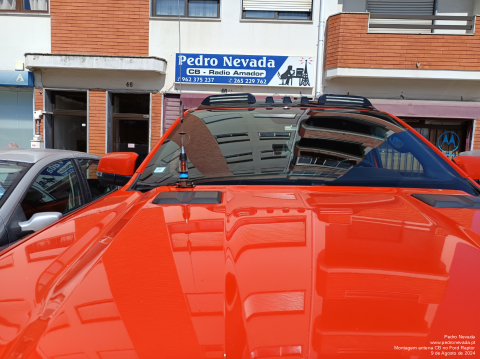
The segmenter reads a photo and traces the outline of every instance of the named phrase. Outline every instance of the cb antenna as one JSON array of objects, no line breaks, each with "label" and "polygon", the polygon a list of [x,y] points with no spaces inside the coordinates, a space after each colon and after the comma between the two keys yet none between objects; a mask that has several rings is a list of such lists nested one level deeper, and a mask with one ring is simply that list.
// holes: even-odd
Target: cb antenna
[{"label": "cb antenna", "polygon": [[193,183],[189,180],[188,171],[188,161],[184,145],[184,140],[185,134],[183,126],[184,118],[184,108],[182,98],[182,63],[181,58],[182,54],[181,49],[181,27],[180,4],[180,0],[177,0],[178,22],[178,40],[179,44],[180,80],[179,90],[180,94],[180,108],[181,130],[180,134],[181,138],[181,149],[179,157],[179,179],[177,182],[177,188],[183,188],[194,187]]},{"label": "cb antenna", "polygon": [[177,0],[178,21],[178,34],[179,52],[180,72],[180,84],[179,88],[180,94],[180,105],[181,115],[180,113],[182,128],[182,133],[183,131],[183,120],[184,116],[183,115],[184,111],[182,97],[182,67],[181,54],[182,56],[181,47],[181,26],[180,5],[180,0]]}]

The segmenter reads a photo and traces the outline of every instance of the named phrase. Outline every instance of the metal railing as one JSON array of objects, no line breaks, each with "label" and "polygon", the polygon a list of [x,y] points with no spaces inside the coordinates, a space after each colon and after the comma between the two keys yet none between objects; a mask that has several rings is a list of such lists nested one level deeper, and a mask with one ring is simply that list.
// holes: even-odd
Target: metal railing
[{"label": "metal railing", "polygon": [[423,176],[423,167],[415,157],[410,153],[401,153],[391,148],[387,147],[380,152],[380,155],[383,167],[384,168],[395,171],[406,177],[412,177],[414,178]]},{"label": "metal railing", "polygon": [[[401,20],[410,21],[414,20],[421,21],[431,21],[431,24],[401,23],[387,23],[369,22],[369,29],[381,28],[384,29],[394,29],[417,30],[465,30],[469,32],[474,30],[475,16],[460,16],[438,15],[420,15],[376,14],[370,14],[370,19],[377,20]],[[437,24],[436,21],[460,21],[465,23],[463,24]]]}]

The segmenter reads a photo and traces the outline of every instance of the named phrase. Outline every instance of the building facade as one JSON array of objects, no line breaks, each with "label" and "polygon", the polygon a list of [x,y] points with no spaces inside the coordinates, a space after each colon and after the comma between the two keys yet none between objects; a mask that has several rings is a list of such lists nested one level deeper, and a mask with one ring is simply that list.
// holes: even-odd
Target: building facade
[{"label": "building facade", "polygon": [[[480,149],[480,92],[480,37],[476,30],[476,14],[480,13],[480,0],[418,0],[415,5],[401,0],[293,0],[279,2],[251,0],[133,0],[104,1],[84,0],[72,3],[55,0],[0,0],[0,31],[5,34],[15,27],[15,36],[0,36],[0,147],[15,141],[22,147],[29,147],[34,135],[38,135],[45,147],[86,151],[100,155],[115,151],[133,151],[145,156],[180,113],[180,95],[185,108],[196,107],[207,95],[250,91],[261,101],[266,95],[316,98],[321,92],[367,96],[376,107],[403,118],[450,157],[465,150]],[[42,111],[42,116],[34,116],[33,111]]]}]

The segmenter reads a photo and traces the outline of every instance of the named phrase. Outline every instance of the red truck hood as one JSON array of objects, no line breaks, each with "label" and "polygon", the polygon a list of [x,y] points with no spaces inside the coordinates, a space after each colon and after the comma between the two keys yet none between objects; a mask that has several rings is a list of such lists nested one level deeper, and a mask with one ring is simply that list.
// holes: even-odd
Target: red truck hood
[{"label": "red truck hood", "polygon": [[452,209],[435,209],[411,197],[410,193],[459,193],[452,191],[340,188],[269,188],[244,186],[224,188],[203,187],[199,189],[223,191],[222,205],[159,205],[151,203],[159,191],[146,193],[118,191],[20,244],[0,257],[0,357],[5,358],[63,358],[67,359],[152,358],[392,358],[409,356],[430,357],[432,351],[461,351],[469,349],[441,349],[450,346],[475,347],[473,336],[480,336],[480,210]]}]

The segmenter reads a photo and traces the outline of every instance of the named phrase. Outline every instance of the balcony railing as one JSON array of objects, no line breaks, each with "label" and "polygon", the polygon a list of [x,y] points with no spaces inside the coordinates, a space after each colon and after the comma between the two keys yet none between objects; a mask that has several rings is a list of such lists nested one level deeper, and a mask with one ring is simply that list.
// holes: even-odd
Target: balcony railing
[{"label": "balcony railing", "polygon": [[378,29],[382,29],[389,30],[393,32],[401,32],[407,30],[411,32],[435,33],[435,30],[449,30],[449,32],[441,31],[443,34],[451,32],[457,34],[459,33],[470,34],[474,33],[475,16],[461,16],[439,15],[415,15],[393,14],[370,14],[369,28],[369,32],[379,32]]}]

